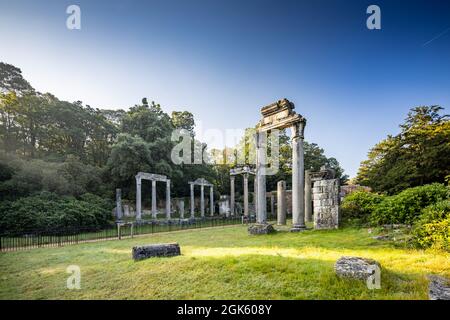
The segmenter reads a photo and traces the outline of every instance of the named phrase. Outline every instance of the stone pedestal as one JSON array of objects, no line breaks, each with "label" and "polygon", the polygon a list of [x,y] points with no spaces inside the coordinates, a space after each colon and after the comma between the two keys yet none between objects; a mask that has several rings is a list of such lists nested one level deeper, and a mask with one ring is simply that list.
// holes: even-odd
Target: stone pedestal
[{"label": "stone pedestal", "polygon": [[286,192],[285,194],[286,186],[286,182],[284,181],[279,181],[277,185],[277,224],[280,225],[286,225]]}]

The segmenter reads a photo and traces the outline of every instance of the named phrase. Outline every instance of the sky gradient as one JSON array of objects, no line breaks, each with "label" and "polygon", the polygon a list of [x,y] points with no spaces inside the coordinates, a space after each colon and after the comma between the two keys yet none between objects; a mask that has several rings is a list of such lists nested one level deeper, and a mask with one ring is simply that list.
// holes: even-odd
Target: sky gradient
[{"label": "sky gradient", "polygon": [[[305,140],[317,143],[326,150],[327,156],[336,157],[350,177],[356,174],[360,161],[364,160],[369,149],[388,134],[396,134],[410,107],[421,105],[440,105],[448,109],[450,102],[450,1],[285,1],[166,0],[130,1],[8,1],[0,0],[0,60],[21,68],[25,77],[38,91],[54,93],[58,98],[70,101],[80,100],[94,107],[112,109],[129,108],[145,97],[161,104],[166,112],[189,109],[203,129],[241,129],[254,126],[260,118],[259,108],[282,98],[287,98],[296,104],[296,111],[308,119]],[[81,30],[67,30],[66,25],[66,7],[74,3],[81,7]],[[368,30],[366,26],[366,9],[371,3],[381,7],[381,30]],[[212,147],[223,147],[223,143],[218,142]]]}]

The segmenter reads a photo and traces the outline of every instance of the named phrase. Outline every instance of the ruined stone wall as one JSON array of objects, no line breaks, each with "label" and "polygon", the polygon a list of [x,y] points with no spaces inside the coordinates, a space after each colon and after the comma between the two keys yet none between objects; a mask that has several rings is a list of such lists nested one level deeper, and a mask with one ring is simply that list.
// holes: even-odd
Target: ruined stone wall
[{"label": "ruined stone wall", "polygon": [[330,179],[328,180],[320,180],[314,182],[312,191],[313,193],[314,228],[317,229],[331,229],[338,228],[339,220],[339,179]]}]

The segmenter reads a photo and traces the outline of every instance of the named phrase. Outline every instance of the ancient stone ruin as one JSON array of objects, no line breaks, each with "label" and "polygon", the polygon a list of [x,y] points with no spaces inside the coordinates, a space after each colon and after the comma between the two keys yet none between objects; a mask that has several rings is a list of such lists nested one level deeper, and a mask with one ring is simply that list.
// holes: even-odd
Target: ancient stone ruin
[{"label": "ancient stone ruin", "polygon": [[[249,216],[249,196],[248,183],[248,179],[250,175],[256,175],[256,171],[249,166],[245,166],[241,167],[230,169],[230,189],[231,203],[231,215],[234,215],[235,201],[235,175],[242,175],[243,177],[244,203],[244,216],[247,217]],[[255,177],[255,190],[256,188],[256,179]]]},{"label": "ancient stone ruin", "polygon": [[435,275],[432,275],[428,276],[430,282],[429,283],[428,291],[429,299],[432,300],[450,300],[450,280],[447,279],[443,277]]},{"label": "ancient stone ruin", "polygon": [[[322,167],[320,171],[310,173],[311,180],[313,183],[312,193],[314,212],[314,229],[331,229],[338,228],[339,224],[339,204],[340,200],[339,195],[340,192],[339,187],[339,179],[335,179],[335,172],[333,169]],[[310,193],[309,190],[304,191]]]},{"label": "ancient stone ruin", "polygon": [[281,130],[286,128],[290,128],[292,133],[292,206],[293,226],[291,231],[300,231],[306,229],[305,223],[304,198],[304,155],[303,144],[306,119],[294,111],[294,104],[286,99],[284,99],[267,106],[261,109],[262,118],[256,127],[257,132],[256,137],[256,172],[257,194],[257,224],[267,224],[266,199],[266,172],[271,169],[267,163],[267,134],[273,130]]},{"label": "ancient stone ruin", "polygon": [[209,200],[210,208],[210,215],[213,216],[214,214],[214,197],[213,184],[209,183],[206,179],[202,178],[199,178],[192,182],[189,182],[190,186],[191,208],[191,217],[194,218],[195,212],[194,188],[196,185],[200,186],[201,193],[200,194],[200,209],[201,217],[205,217],[205,207],[204,188],[205,186],[210,188],[210,202]]},{"label": "ancient stone ruin", "polygon": [[136,246],[132,248],[132,257],[135,261],[155,257],[167,257],[176,256],[181,254],[180,247],[178,243],[169,243],[167,244],[155,244],[140,246]]},{"label": "ancient stone ruin", "polygon": [[141,189],[141,184],[143,179],[152,181],[152,200],[151,205],[152,207],[151,212],[153,218],[157,218],[156,199],[156,182],[158,181],[166,183],[166,218],[169,219],[171,218],[170,193],[170,179],[163,175],[154,174],[142,172],[139,172],[136,176],[136,219],[141,221],[142,212]]},{"label": "ancient stone ruin", "polygon": [[268,234],[272,233],[276,231],[272,225],[270,224],[253,224],[248,227],[248,230],[249,234],[255,235]]},{"label": "ancient stone ruin", "polygon": [[379,270],[381,267],[377,261],[370,259],[358,257],[344,257],[339,258],[335,264],[335,271],[338,276],[362,280],[366,280],[374,274],[374,270],[378,268]]}]

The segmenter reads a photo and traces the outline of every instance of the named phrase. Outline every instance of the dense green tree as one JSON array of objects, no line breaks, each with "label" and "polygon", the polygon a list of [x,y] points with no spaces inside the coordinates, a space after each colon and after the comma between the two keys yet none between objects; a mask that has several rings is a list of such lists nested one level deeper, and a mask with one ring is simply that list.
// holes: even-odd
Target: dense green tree
[{"label": "dense green tree", "polygon": [[25,93],[35,92],[34,91],[29,82],[24,79],[22,75],[22,71],[18,68],[12,65],[6,63],[0,62],[0,93],[5,93],[12,92],[19,95]]},{"label": "dense green tree", "polygon": [[17,122],[17,118],[19,106],[17,94],[13,92],[9,92],[7,93],[0,93],[0,138],[2,149],[3,150],[9,153],[13,152],[19,148],[19,127]]},{"label": "dense green tree", "polygon": [[386,192],[390,194],[396,193],[406,188],[423,185],[434,182],[444,182],[446,176],[450,175],[450,122],[447,115],[441,115],[443,108],[436,106],[424,106],[411,109],[404,123],[400,125],[401,131],[397,136],[389,136],[373,147],[368,154],[368,159],[362,162],[357,177],[357,182],[371,187],[376,191]]},{"label": "dense green tree", "polygon": [[152,171],[152,165],[154,162],[150,149],[149,143],[145,142],[141,137],[135,136],[128,134],[119,134],[117,142],[113,145],[107,165],[110,173],[110,178],[117,187],[127,188],[131,191],[131,186],[134,182],[134,177],[139,171],[148,172]]},{"label": "dense green tree", "polygon": [[192,137],[194,135],[194,131],[195,123],[194,117],[192,113],[187,111],[173,111],[171,117],[171,121],[174,128],[179,129],[184,129],[191,133]]}]

